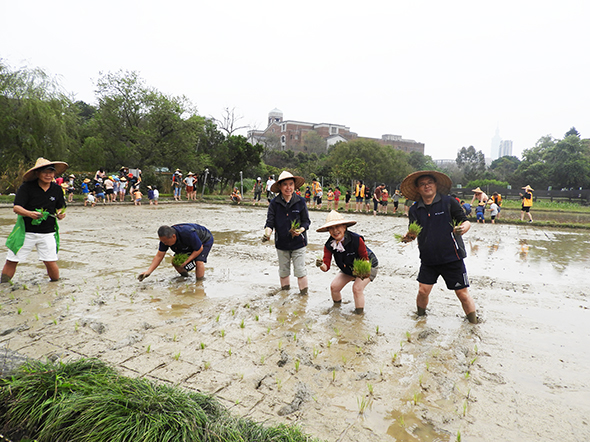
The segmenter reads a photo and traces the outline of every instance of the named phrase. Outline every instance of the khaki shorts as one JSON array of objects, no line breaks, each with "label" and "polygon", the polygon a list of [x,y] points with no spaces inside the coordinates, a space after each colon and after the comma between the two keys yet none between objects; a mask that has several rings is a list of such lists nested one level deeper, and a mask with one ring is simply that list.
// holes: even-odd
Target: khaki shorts
[{"label": "khaki shorts", "polygon": [[291,262],[293,262],[293,273],[295,277],[300,278],[305,277],[307,274],[305,265],[306,251],[306,247],[294,250],[283,250],[277,249],[279,264],[279,276],[282,278],[290,276],[290,272]]},{"label": "khaki shorts", "polygon": [[55,237],[55,233],[36,233],[26,232],[23,246],[21,247],[16,255],[10,250],[8,250],[6,261],[16,262],[20,262],[25,260],[33,249],[36,248],[39,256],[39,260],[45,262],[58,261],[57,248]]}]

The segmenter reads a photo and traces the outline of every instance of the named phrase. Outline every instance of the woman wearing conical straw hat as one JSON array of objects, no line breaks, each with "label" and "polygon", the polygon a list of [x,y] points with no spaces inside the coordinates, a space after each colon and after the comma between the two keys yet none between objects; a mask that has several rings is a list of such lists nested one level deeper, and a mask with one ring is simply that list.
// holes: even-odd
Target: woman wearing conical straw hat
[{"label": "woman wearing conical straw hat", "polygon": [[311,224],[305,200],[294,192],[304,184],[304,178],[293,175],[287,171],[283,171],[276,182],[271,185],[270,192],[277,195],[269,203],[263,238],[263,242],[268,241],[273,231],[275,232],[275,242],[279,263],[279,276],[282,290],[290,290],[290,284],[291,262],[293,265],[293,272],[298,281],[298,285],[301,295],[308,295],[308,285],[305,258],[307,242],[307,236],[306,232]]},{"label": "woman wearing conical straw hat", "polygon": [[529,218],[529,223],[533,222],[532,216],[530,212],[530,208],[532,207],[533,203],[533,196],[532,192],[535,190],[530,187],[530,185],[526,185],[526,186],[521,188],[526,191],[524,194],[522,193],[519,194],[522,200],[521,217],[521,221],[524,221],[525,212]]},{"label": "woman wearing conical straw hat", "polygon": [[[362,236],[348,230],[348,226],[356,225],[356,221],[344,219],[343,215],[333,210],[328,215],[325,224],[316,230],[319,232],[329,232],[330,236],[324,246],[324,254],[322,262],[317,263],[323,272],[327,272],[330,268],[332,256],[340,270],[330,285],[331,296],[335,305],[340,305],[342,298],[341,291],[349,282],[353,282],[352,288],[355,305],[355,313],[360,314],[364,312],[365,301],[364,290],[369,283],[374,280],[377,274],[378,261],[375,255],[366,245]],[[371,266],[370,274],[366,277],[358,277],[353,271],[354,261],[359,259],[369,261]]]},{"label": "woman wearing conical straw hat", "polygon": [[65,210],[66,204],[62,188],[53,181],[56,175],[61,175],[68,167],[68,163],[57,161],[50,161],[44,158],[38,158],[34,166],[27,171],[23,177],[24,181],[16,193],[13,211],[19,216],[15,228],[7,240],[8,253],[1,277],[1,282],[9,282],[15,274],[18,263],[24,260],[35,247],[40,259],[45,264],[50,281],[57,281],[59,277],[58,259],[57,254],[59,247],[59,237],[57,221],[65,218]]}]

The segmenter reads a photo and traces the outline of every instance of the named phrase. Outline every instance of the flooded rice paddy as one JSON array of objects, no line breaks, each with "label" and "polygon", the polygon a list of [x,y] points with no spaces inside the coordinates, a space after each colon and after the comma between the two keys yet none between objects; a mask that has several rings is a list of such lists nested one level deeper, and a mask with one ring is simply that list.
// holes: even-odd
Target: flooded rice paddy
[{"label": "flooded rice paddy", "polygon": [[[195,204],[163,204],[157,207],[69,207],[67,217],[60,225],[61,239],[60,264],[62,280],[50,284],[35,254],[18,267],[13,286],[0,285],[0,349],[10,349],[32,358],[72,359],[95,356],[114,365],[123,375],[143,377],[217,395],[233,412],[262,421],[301,425],[308,433],[328,441],[455,441],[459,432],[463,441],[587,441],[590,437],[590,379],[588,375],[590,335],[590,232],[583,230],[560,230],[527,225],[475,224],[465,238],[468,251],[466,262],[473,296],[483,323],[473,326],[466,322],[455,294],[445,289],[442,279],[433,290],[427,317],[418,319],[414,314],[419,262],[416,244],[399,244],[392,234],[405,232],[408,219],[350,214],[359,223],[351,229],[363,235],[380,262],[379,275],[367,288],[365,315],[355,315],[350,287],[345,288],[343,306],[333,307],[328,288],[336,270],[323,273],[313,265],[328,235],[314,230],[325,222],[326,212],[311,212],[313,230],[309,232],[308,262],[309,296],[301,297],[297,290],[279,291],[275,246],[259,242],[267,211],[262,207]],[[148,267],[157,249],[157,227],[181,222],[198,222],[214,232],[215,242],[207,264],[205,281],[177,277],[170,264],[163,264],[141,284],[135,277]],[[9,207],[0,209],[0,236],[6,238],[16,218]]]}]

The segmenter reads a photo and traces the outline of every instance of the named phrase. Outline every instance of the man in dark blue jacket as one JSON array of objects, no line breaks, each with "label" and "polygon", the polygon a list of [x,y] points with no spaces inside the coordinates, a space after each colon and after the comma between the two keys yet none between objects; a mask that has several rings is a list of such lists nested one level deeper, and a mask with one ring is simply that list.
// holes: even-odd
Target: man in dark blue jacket
[{"label": "man in dark blue jacket", "polygon": [[[443,276],[448,289],[454,290],[470,323],[478,323],[473,299],[468,291],[469,284],[463,259],[466,255],[462,237],[471,227],[462,208],[455,198],[448,196],[452,183],[448,175],[435,171],[420,171],[408,175],[401,184],[401,191],[408,198],[417,202],[409,210],[409,223],[415,222],[423,228],[417,237],[420,254],[421,265],[418,277],[419,287],[417,298],[417,312],[419,316],[425,315],[430,293],[439,276]],[[414,239],[408,231],[402,240],[408,242]]]},{"label": "man in dark blue jacket", "polygon": [[178,265],[172,264],[181,276],[185,277],[190,276],[188,272],[194,268],[197,282],[204,277],[205,264],[214,241],[212,233],[206,228],[198,224],[187,223],[168,226],[161,226],[158,230],[158,236],[160,240],[158,251],[155,256],[148,270],[140,274],[138,278],[141,281],[146,278],[157,268],[164,258],[168,249],[170,249],[176,254],[186,254],[188,256],[184,262]]},{"label": "man in dark blue jacket", "polygon": [[263,242],[269,240],[273,230],[275,231],[275,241],[279,262],[279,275],[282,290],[290,290],[290,270],[292,261],[294,276],[298,278],[298,286],[301,294],[306,295],[308,291],[308,284],[305,263],[305,257],[307,242],[307,236],[306,232],[311,224],[305,200],[294,192],[304,184],[304,179],[298,176],[294,176],[287,171],[283,171],[276,182],[271,186],[271,191],[277,195],[269,204]]}]

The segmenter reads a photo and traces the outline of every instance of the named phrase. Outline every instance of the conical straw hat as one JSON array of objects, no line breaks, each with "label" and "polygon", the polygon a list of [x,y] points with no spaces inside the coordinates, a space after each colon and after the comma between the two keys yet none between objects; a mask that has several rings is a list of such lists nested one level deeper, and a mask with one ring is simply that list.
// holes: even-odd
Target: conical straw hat
[{"label": "conical straw hat", "polygon": [[55,170],[55,175],[57,176],[62,174],[69,167],[67,163],[59,161],[50,161],[44,158],[40,157],[36,161],[35,165],[26,172],[23,176],[23,181],[31,181],[37,178],[36,171],[37,171],[48,166],[53,166]]},{"label": "conical straw hat", "polygon": [[342,225],[351,226],[356,224],[357,222],[353,220],[348,220],[344,219],[343,215],[333,209],[327,216],[326,223],[315,231],[320,232],[327,232],[329,228],[338,225]]}]

